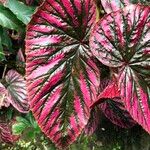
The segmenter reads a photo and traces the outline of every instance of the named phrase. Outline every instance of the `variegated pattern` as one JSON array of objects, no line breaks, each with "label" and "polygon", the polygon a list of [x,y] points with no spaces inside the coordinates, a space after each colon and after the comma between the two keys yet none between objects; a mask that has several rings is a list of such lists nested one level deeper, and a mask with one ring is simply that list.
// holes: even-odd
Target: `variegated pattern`
[{"label": "variegated pattern", "polygon": [[26,82],[24,78],[24,77],[14,70],[9,70],[6,75],[5,77],[6,83],[7,94],[7,98],[12,105],[19,111],[23,113],[27,113],[29,110],[29,105],[27,99]]},{"label": "variegated pattern", "polygon": [[28,97],[31,109],[42,130],[55,144],[58,148],[64,148],[75,141],[89,120],[90,114],[89,106],[97,99],[97,94],[99,83],[99,70],[91,57],[90,59],[91,54],[89,48],[89,34],[92,27],[95,22],[96,12],[96,8],[92,0],[46,0],[33,16],[33,17],[27,28],[26,41],[26,54],[27,58],[26,65],[26,73],[27,81]]},{"label": "variegated pattern", "polygon": [[101,0],[102,5],[104,9],[106,12],[106,13],[110,13],[114,11],[116,11],[130,4],[135,4],[142,3],[140,4],[150,5],[150,4],[149,0]]},{"label": "variegated pattern", "polygon": [[130,112],[131,116],[147,131],[150,132],[150,111],[149,107],[150,95],[150,7],[142,5],[130,5],[121,10],[109,14],[99,21],[95,27],[91,36],[90,43],[93,54],[104,64],[110,67],[118,68],[119,75],[118,80],[119,84],[118,86],[120,90],[121,97],[125,104],[126,109]]}]

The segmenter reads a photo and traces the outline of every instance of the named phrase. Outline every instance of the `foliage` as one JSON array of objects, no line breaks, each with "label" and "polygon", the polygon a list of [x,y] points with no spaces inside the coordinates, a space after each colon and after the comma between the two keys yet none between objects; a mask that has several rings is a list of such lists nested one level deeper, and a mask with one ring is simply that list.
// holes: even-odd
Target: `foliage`
[{"label": "foliage", "polygon": [[[67,149],[68,146],[71,149],[85,149],[92,148],[96,149],[103,148],[103,142],[98,143],[97,138],[103,139],[101,132],[105,131],[106,123],[104,128],[100,128],[100,136],[96,132],[102,124],[102,118],[105,116],[122,131],[128,131],[121,128],[130,128],[138,124],[142,126],[144,130],[150,133],[150,111],[149,107],[150,95],[150,4],[148,0],[101,0],[62,0],[0,0],[0,69],[3,70],[0,74],[0,141],[13,144],[17,141],[16,149],[47,149],[51,146],[51,149]],[[110,148],[114,150],[127,149],[125,145],[117,142]]]}]

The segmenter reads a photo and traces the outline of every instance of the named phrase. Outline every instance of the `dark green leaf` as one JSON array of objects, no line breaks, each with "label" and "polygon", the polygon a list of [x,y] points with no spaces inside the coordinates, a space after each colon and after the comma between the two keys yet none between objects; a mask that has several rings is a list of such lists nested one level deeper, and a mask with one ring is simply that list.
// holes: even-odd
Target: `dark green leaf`
[{"label": "dark green leaf", "polygon": [[11,10],[16,16],[17,18],[25,24],[28,24],[34,11],[34,8],[32,7],[27,6],[21,2],[20,2],[16,0],[7,0],[7,3],[6,1],[5,6]]},{"label": "dark green leaf", "polygon": [[11,11],[3,6],[1,4],[0,6],[0,25],[7,28],[18,31],[21,30],[21,26],[22,26],[20,22],[15,16],[16,15],[13,15]]}]

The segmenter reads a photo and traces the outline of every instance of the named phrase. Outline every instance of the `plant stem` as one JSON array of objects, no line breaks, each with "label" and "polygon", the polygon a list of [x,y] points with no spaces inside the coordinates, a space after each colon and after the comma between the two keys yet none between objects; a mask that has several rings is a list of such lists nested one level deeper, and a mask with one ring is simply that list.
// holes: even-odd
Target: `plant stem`
[{"label": "plant stem", "polygon": [[3,73],[2,76],[2,80],[4,78],[7,68],[7,63],[4,67]]}]

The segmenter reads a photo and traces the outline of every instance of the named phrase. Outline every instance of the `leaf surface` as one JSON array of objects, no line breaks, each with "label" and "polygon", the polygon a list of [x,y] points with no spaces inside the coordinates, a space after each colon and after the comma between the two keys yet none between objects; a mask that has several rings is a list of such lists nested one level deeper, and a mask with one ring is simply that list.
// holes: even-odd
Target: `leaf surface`
[{"label": "leaf surface", "polygon": [[119,83],[118,87],[120,91],[121,98],[124,102],[126,108],[130,113],[133,118],[147,131],[150,132],[150,111],[149,107],[150,95],[150,7],[142,5],[130,5],[121,10],[117,11],[107,15],[101,20],[97,24],[91,36],[91,43],[90,43],[93,54],[104,64],[110,67],[113,67],[119,70],[118,79]]},{"label": "leaf surface", "polygon": [[43,132],[60,148],[64,148],[75,141],[89,120],[90,114],[89,106],[96,100],[99,83],[99,70],[91,57],[90,59],[91,54],[89,48],[89,33],[95,21],[96,13],[95,15],[96,9],[92,0],[46,0],[33,16],[31,21],[28,26],[26,38],[26,51],[27,61],[26,69],[28,96],[32,112]]}]

